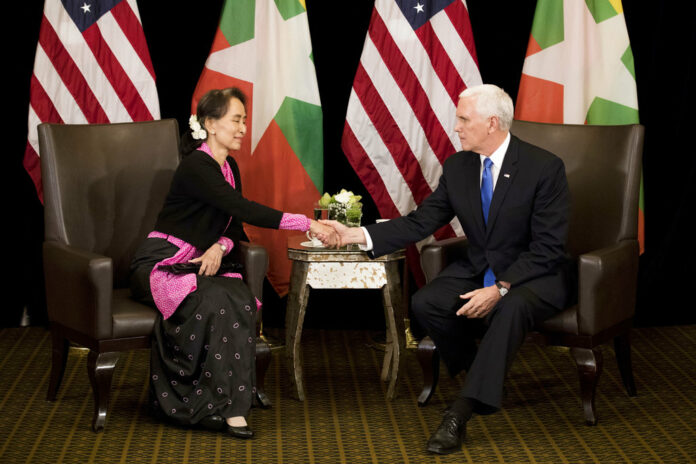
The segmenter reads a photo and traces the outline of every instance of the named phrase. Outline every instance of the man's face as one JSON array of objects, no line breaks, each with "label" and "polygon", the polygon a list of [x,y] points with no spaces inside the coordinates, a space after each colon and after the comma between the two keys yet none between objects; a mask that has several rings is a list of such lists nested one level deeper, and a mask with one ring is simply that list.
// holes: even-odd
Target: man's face
[{"label": "man's face", "polygon": [[461,97],[457,105],[455,131],[458,134],[463,151],[472,151],[476,153],[481,153],[484,148],[485,142],[491,130],[491,118],[481,117],[476,109],[476,97]]}]

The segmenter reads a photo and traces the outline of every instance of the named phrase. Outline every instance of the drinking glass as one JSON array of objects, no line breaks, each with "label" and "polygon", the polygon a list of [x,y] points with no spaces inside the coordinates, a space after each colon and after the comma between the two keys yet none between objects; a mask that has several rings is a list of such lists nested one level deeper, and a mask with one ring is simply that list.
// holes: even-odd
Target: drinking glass
[{"label": "drinking glass", "polygon": [[316,203],[314,206],[313,212],[314,216],[314,219],[318,221],[321,220],[327,220],[329,217],[329,211],[327,206],[323,206]]}]

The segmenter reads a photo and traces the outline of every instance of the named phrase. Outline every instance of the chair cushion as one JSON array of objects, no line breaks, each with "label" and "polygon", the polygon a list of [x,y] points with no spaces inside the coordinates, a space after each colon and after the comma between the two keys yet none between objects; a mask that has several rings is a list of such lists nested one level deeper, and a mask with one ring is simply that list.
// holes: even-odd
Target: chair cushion
[{"label": "chair cushion", "polygon": [[578,317],[577,312],[579,306],[575,305],[564,310],[541,323],[538,329],[544,331],[571,334],[578,335]]},{"label": "chair cushion", "polygon": [[130,289],[115,289],[113,293],[112,308],[113,330],[113,338],[130,337],[148,335],[152,332],[156,318],[159,313],[152,307],[137,302],[130,298]]}]

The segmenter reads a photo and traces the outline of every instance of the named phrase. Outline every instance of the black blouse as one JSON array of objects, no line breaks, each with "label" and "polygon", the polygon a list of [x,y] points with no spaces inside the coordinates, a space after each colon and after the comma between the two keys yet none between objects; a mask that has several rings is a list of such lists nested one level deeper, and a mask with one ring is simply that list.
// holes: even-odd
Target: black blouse
[{"label": "black blouse", "polygon": [[[235,243],[242,239],[246,239],[241,224],[245,222],[255,226],[278,229],[283,213],[274,209],[246,199],[242,196],[239,169],[234,159],[228,156],[227,160],[231,168],[235,181],[235,188],[228,184],[217,161],[209,155],[199,150],[195,150],[183,158],[174,175],[170,189],[156,223],[155,230],[181,239],[205,251],[223,235],[232,239]],[[232,220],[226,229],[230,215]]]}]

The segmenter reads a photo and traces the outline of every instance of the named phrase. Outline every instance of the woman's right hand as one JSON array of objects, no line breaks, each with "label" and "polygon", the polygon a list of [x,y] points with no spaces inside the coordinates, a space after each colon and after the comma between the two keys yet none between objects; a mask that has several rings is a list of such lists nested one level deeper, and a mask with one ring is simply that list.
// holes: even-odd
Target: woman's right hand
[{"label": "woman's right hand", "polygon": [[212,276],[216,274],[219,269],[224,253],[219,243],[214,243],[204,254],[197,258],[192,259],[188,262],[196,263],[200,262],[201,266],[199,270],[198,275]]},{"label": "woman's right hand", "polygon": [[310,231],[309,231],[312,236],[315,236],[320,239],[325,246],[331,247],[340,246],[339,236],[334,229],[326,225],[320,223],[314,220],[311,220]]}]

